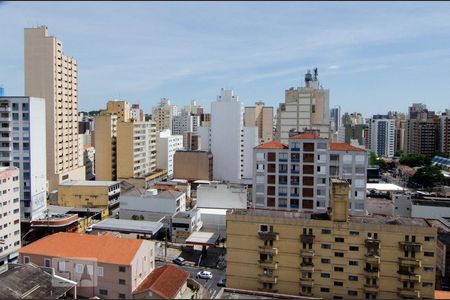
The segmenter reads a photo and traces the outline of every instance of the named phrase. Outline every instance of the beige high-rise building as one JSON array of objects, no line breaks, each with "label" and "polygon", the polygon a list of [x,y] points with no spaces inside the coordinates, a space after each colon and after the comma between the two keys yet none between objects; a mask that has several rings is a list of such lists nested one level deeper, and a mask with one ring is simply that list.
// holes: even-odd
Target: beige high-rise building
[{"label": "beige high-rise building", "polygon": [[244,120],[244,126],[249,127],[258,127],[258,136],[260,143],[271,141],[273,138],[273,107],[264,106],[264,102],[256,102],[255,106],[245,107]]},{"label": "beige high-rise building", "polygon": [[156,128],[157,132],[159,132],[165,129],[171,129],[172,131],[172,125],[173,117],[177,115],[177,108],[175,105],[171,105],[169,99],[163,98],[162,98],[157,106],[152,108],[152,119],[156,124]]},{"label": "beige high-rise building", "polygon": [[155,126],[150,122],[119,122],[117,128],[117,178],[143,178],[156,170],[156,137]]},{"label": "beige high-rise building", "polygon": [[119,122],[129,122],[132,118],[131,108],[131,104],[127,101],[121,100],[111,100],[107,102],[107,108],[104,110],[100,110],[100,115],[109,114],[113,114],[117,115],[117,118]]},{"label": "beige high-rise building", "polygon": [[95,143],[96,155],[95,160],[96,180],[105,181],[112,181],[117,179],[117,168],[116,164],[117,152],[116,148],[117,146],[117,115],[112,114],[95,116]]},{"label": "beige high-rise building", "polygon": [[323,89],[318,80],[317,75],[317,68],[312,76],[309,70],[305,75],[305,87],[291,88],[285,91],[285,103],[281,103],[277,111],[277,122],[275,139],[287,144],[290,135],[294,135],[309,130],[317,130],[322,138],[330,138],[329,89]]},{"label": "beige high-rise building", "polygon": [[47,154],[47,175],[49,192],[56,189],[59,183],[68,179],[85,180],[85,168],[80,163],[79,155],[78,114],[78,76],[76,60],[63,54],[63,47],[61,42],[54,37],[48,35],[48,29],[45,25],[37,28],[25,28],[24,39],[25,94],[28,96],[44,98],[46,109],[46,132]]}]

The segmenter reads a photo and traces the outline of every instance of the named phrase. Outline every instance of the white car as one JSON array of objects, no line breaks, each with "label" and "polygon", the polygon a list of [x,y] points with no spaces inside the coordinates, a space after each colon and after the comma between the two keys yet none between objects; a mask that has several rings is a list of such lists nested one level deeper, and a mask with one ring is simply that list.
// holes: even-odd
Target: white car
[{"label": "white car", "polygon": [[85,231],[88,233],[88,232],[92,232],[93,228],[92,226],[88,226]]},{"label": "white car", "polygon": [[213,276],[211,272],[207,271],[201,271],[197,273],[197,278],[206,279],[212,279]]}]

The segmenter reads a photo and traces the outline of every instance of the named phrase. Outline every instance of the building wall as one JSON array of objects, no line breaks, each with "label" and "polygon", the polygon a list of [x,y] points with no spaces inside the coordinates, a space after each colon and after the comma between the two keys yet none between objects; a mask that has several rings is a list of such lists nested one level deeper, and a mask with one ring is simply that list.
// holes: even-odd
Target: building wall
[{"label": "building wall", "polygon": [[20,205],[20,181],[19,177],[20,173],[18,168],[0,167],[0,187],[1,191],[0,198],[0,212],[2,216],[0,219],[1,234],[0,239],[0,266],[16,260],[18,255],[17,251],[21,248]]},{"label": "building wall", "polygon": [[247,208],[247,189],[245,185],[235,185],[217,184],[214,183],[210,184],[200,184],[197,188],[197,207],[206,208]]},{"label": "building wall", "polygon": [[[58,205],[62,206],[75,207],[79,208],[82,207],[94,208],[101,207],[108,207],[119,200],[117,199],[120,194],[120,182],[111,182],[107,185],[98,186],[92,185],[81,185],[77,184],[69,185],[60,185],[58,191]],[[109,197],[117,197],[115,200]]]},{"label": "building wall", "polygon": [[259,144],[258,134],[259,128],[257,127],[243,127],[243,140],[244,138],[243,147],[243,154],[241,162],[243,166],[242,178],[247,178],[251,179],[253,175],[254,162],[253,157],[253,148]]},{"label": "building wall", "polygon": [[372,119],[369,124],[370,146],[370,150],[376,153],[380,157],[386,157],[390,158],[394,156],[395,144],[395,119]]},{"label": "building wall", "polygon": [[249,127],[258,127],[258,133],[259,143],[267,142],[273,139],[273,107],[269,107],[265,106],[263,102],[256,102],[255,106],[249,107],[245,107],[244,120],[244,126]]},{"label": "building wall", "polygon": [[170,104],[170,100],[165,98],[161,98],[159,105],[155,107],[153,107],[152,112],[152,121],[154,121],[156,125],[156,131],[159,132],[165,129],[172,129],[173,116],[177,115],[177,110],[176,106]]},{"label": "building wall", "polygon": [[117,115],[101,115],[95,117],[95,141],[96,157],[95,162],[96,180],[105,181],[117,180],[117,167],[116,163],[117,157],[116,155],[117,151]]},{"label": "building wall", "polygon": [[145,212],[168,213],[173,214],[179,211],[186,211],[186,196],[184,193],[177,198],[171,198],[171,199],[158,196],[159,195],[151,195],[149,192],[142,196],[143,197],[127,194],[122,194],[120,197],[120,202],[121,210],[128,210]]},{"label": "building wall", "polygon": [[46,111],[47,177],[49,184],[49,191],[54,190],[60,182],[67,179],[84,180],[85,171],[83,166],[79,165],[78,122],[78,77],[76,60],[63,54],[62,43],[54,37],[48,35],[48,27],[42,26],[37,28],[25,28],[24,38],[25,95],[33,97],[45,98]]},{"label": "building wall", "polygon": [[430,157],[434,155],[439,151],[438,140],[438,132],[439,124],[432,120],[407,120],[407,142],[406,153],[416,153],[425,155]]},{"label": "building wall", "polygon": [[[227,213],[227,287],[252,290],[262,290],[286,294],[311,296],[331,299],[336,296],[346,299],[358,299],[367,298],[366,292],[376,296],[376,299],[398,299],[400,294],[430,298],[434,298],[434,290],[436,257],[424,256],[425,252],[436,253],[436,228],[385,224],[371,224],[348,222],[338,222],[287,217],[261,216],[255,216],[248,214],[233,214]],[[415,236],[416,246],[411,243],[407,244],[421,249],[416,254],[415,259],[406,258],[401,242],[405,240],[405,235]],[[423,268],[416,268],[415,272],[419,276],[402,275],[396,272],[405,264],[420,264]],[[274,238],[259,238],[262,223],[268,226]],[[273,253],[272,258],[261,262],[264,253]],[[419,280],[411,289],[409,284],[415,280]],[[373,246],[371,251],[367,245],[376,245],[378,242],[379,248]],[[408,289],[403,287],[403,281],[408,283]],[[341,258],[334,253],[343,253]],[[431,271],[425,273],[424,268]],[[337,281],[341,286],[334,285]]]},{"label": "building wall", "polygon": [[198,132],[200,139],[200,149],[202,150],[211,151],[211,128],[209,127],[205,127],[202,126],[198,127]]},{"label": "building wall", "polygon": [[129,122],[132,118],[131,109],[131,105],[128,101],[120,100],[111,100],[107,102],[107,106],[106,110],[102,110],[100,111],[100,115],[107,114],[113,114],[117,115],[118,121],[121,122]]},{"label": "building wall", "polygon": [[170,179],[173,175],[174,163],[173,158],[176,151],[183,149],[183,136],[179,135],[171,135],[169,130],[165,130],[160,132],[157,136],[156,141],[156,149],[157,153],[156,158],[156,165],[158,169],[163,169],[167,170],[167,174]]},{"label": "building wall", "polygon": [[174,172],[173,177],[177,179],[198,180],[212,180],[213,158],[211,153],[206,151],[176,151],[174,155]]}]

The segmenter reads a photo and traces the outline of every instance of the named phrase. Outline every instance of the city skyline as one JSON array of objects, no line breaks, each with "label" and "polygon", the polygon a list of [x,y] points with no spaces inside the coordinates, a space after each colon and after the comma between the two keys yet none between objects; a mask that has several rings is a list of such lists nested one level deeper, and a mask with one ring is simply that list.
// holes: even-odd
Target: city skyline
[{"label": "city skyline", "polygon": [[142,105],[147,114],[164,96],[178,106],[187,105],[192,98],[208,110],[222,87],[233,89],[247,107],[260,100],[276,109],[284,100],[284,90],[302,85],[306,70],[319,67],[319,79],[324,88],[330,89],[330,107],[341,104],[342,112],[360,112],[366,117],[391,110],[406,112],[412,102],[425,102],[430,110],[442,111],[447,108],[449,87],[446,83],[446,71],[450,63],[450,21],[447,16],[450,11],[448,3],[369,4],[349,3],[268,3],[130,3],[122,3],[76,2],[52,4],[39,3],[1,2],[0,7],[0,24],[4,29],[3,40],[8,47],[0,48],[0,81],[7,95],[23,95],[23,28],[47,25],[50,34],[64,41],[64,51],[79,61],[79,111],[99,110],[108,99],[119,98]]}]

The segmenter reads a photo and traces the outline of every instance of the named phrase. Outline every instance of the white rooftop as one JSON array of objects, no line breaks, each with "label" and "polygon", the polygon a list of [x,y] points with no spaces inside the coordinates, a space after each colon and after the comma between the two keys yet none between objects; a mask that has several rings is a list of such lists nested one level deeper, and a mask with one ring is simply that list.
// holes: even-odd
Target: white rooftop
[{"label": "white rooftop", "polygon": [[199,208],[200,214],[204,214],[219,215],[226,215],[226,213],[228,209],[214,208]]},{"label": "white rooftop", "polygon": [[189,244],[209,245],[214,246],[218,240],[220,236],[220,234],[215,232],[194,232],[186,239],[186,243]]},{"label": "white rooftop", "polygon": [[403,188],[397,185],[390,183],[367,183],[366,188],[367,190],[386,191],[403,191]]},{"label": "white rooftop", "polygon": [[59,185],[66,186],[110,186],[121,183],[118,181],[94,181],[74,180],[71,180],[60,183]]},{"label": "white rooftop", "polygon": [[109,218],[92,225],[93,229],[97,230],[114,231],[130,233],[135,233],[152,234],[152,235],[156,233],[163,227],[163,223],[159,222],[141,221],[134,220],[118,219]]}]

